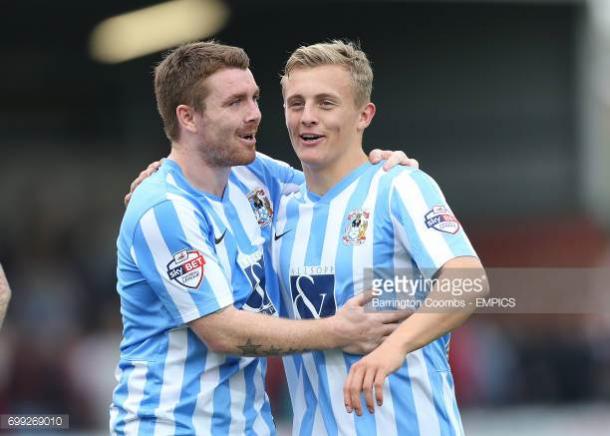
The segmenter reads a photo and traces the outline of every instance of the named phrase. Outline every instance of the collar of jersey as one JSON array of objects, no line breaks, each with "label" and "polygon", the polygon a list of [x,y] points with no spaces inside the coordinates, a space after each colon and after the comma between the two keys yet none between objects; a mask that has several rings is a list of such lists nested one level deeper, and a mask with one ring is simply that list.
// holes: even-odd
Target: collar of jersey
[{"label": "collar of jersey", "polygon": [[381,163],[373,165],[368,162],[366,162],[352,171],[331,188],[324,195],[320,196],[307,190],[305,182],[301,188],[302,196],[312,202],[319,202],[328,203],[354,181],[369,169],[380,165]]},{"label": "collar of jersey", "polygon": [[222,197],[200,190],[192,186],[188,181],[179,165],[174,161],[170,159],[165,159],[163,163],[162,167],[167,173],[171,173],[174,177],[179,188],[185,190],[190,193],[197,196],[203,196],[213,201],[222,202],[228,201],[228,186],[225,187]]}]

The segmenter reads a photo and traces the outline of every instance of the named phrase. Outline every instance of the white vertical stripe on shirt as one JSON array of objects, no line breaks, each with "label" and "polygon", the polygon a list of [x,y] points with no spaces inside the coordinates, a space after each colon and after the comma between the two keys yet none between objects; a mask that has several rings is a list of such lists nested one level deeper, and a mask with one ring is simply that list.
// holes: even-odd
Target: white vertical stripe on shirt
[{"label": "white vertical stripe on shirt", "polygon": [[[232,265],[234,260],[229,257],[227,249],[224,243],[216,244],[216,249],[221,263],[230,283],[232,280]],[[216,201],[210,201],[209,203],[222,222],[227,232],[233,233],[232,227],[230,226],[224,211],[223,205]],[[219,238],[222,234],[221,229],[216,227],[218,224],[211,220],[214,227],[214,232]],[[237,246],[237,250],[239,253],[239,249]]]},{"label": "white vertical stripe on shirt", "polygon": [[257,415],[253,424],[253,429],[257,435],[267,435],[270,431],[267,424],[263,418],[262,411],[266,398],[265,388],[263,380],[261,366],[263,362],[259,361],[253,376],[254,381],[255,395],[253,406],[257,413]]},{"label": "white vertical stripe on shirt", "polygon": [[[361,289],[364,287],[369,288],[371,282],[365,281],[364,272],[365,268],[374,268],[374,246],[375,238],[380,236],[374,234],[375,226],[375,209],[377,205],[378,190],[380,179],[385,173],[384,169],[379,168],[374,175],[369,186],[368,193],[361,208],[370,212],[367,230],[367,239],[363,245],[354,247],[353,266],[354,284],[359,283],[361,291],[366,289]],[[397,435],[396,421],[392,395],[389,386],[388,380],[386,379],[383,386],[383,392],[384,402],[383,407],[379,408],[375,416],[375,422],[377,434],[385,436],[393,436]],[[370,281],[372,278],[372,271],[368,271]]]},{"label": "white vertical stripe on shirt", "polygon": [[[118,407],[113,402],[110,407],[110,415],[109,422],[110,432],[113,436],[117,433],[114,431],[117,419],[118,419],[119,413]],[[123,372],[118,364],[115,369],[114,376],[118,385],[120,383]]]},{"label": "white vertical stripe on shirt", "polygon": [[283,363],[290,394],[293,413],[293,434],[301,428],[306,410],[306,402],[304,392],[303,370],[297,371],[293,355],[290,355],[283,358]]},{"label": "white vertical stripe on shirt", "polygon": [[[279,279],[280,293],[280,297],[291,319],[297,319],[292,305],[290,286],[290,276],[285,274],[281,271],[280,260],[281,249],[282,249],[284,238],[277,239],[277,241],[273,235],[271,253],[274,272],[278,275]],[[285,196],[281,198],[278,208],[278,218],[274,228],[275,235],[279,235],[286,231],[295,231],[295,229],[285,229],[287,219],[286,214],[286,208],[290,198]],[[285,282],[286,278],[289,282]]]},{"label": "white vertical stripe on shirt", "polygon": [[179,402],[182,391],[185,365],[188,349],[188,329],[185,327],[168,331],[168,348],[164,365],[163,378],[163,384],[160,391],[159,407],[155,410],[155,416],[158,418],[155,426],[155,435],[161,436],[174,433],[175,429],[175,421],[174,412],[175,408]]},{"label": "white vertical stripe on shirt", "polygon": [[[235,208],[240,221],[244,229],[245,234],[249,238],[250,244],[256,246],[261,245],[265,242],[261,235],[261,230],[248,199],[246,195],[236,186],[230,183],[227,186],[229,198],[232,204],[236,206]],[[261,183],[260,187],[264,189],[269,200],[269,194],[265,187]],[[246,204],[249,207],[245,207]]]},{"label": "white vertical stripe on shirt", "polygon": [[209,435],[212,431],[212,417],[214,413],[214,392],[220,383],[220,367],[226,360],[225,356],[214,352],[208,352],[206,359],[204,371],[200,378],[200,390],[198,394],[195,409],[193,415],[193,425],[197,435]]},{"label": "white vertical stripe on shirt", "polygon": [[457,408],[456,405],[456,400],[454,391],[451,387],[448,381],[448,378],[450,374],[448,370],[439,372],[442,380],[443,397],[445,405],[445,409],[447,412],[451,425],[455,432],[459,436],[464,436],[464,431],[460,422],[459,418],[455,412]]},{"label": "white vertical stripe on shirt", "polygon": [[[154,213],[154,209],[151,209],[141,217],[140,223],[144,237],[154,260],[155,268],[162,280],[165,288],[177,308],[182,319],[188,319],[194,312],[198,310],[193,300],[186,289],[169,279],[166,269],[167,259],[171,259],[172,255],[167,246],[162,235]],[[209,268],[208,264],[212,262],[207,262],[205,267]]]},{"label": "white vertical stripe on shirt", "polygon": [[124,431],[125,435],[137,435],[139,431],[140,418],[137,416],[139,407],[144,395],[144,389],[146,384],[147,372],[147,362],[139,361],[132,361],[131,363],[134,367],[129,376],[127,382],[128,392],[127,397],[123,405],[126,412],[124,418],[125,424]]},{"label": "white vertical stripe on shirt", "polygon": [[[313,216],[313,210],[311,205],[298,205],[298,221],[295,230],[295,235],[304,235],[309,234]],[[302,357],[304,368],[310,381],[312,388],[317,399],[320,399],[320,390],[318,374],[315,362],[312,353],[304,353]],[[306,265],[306,260],[307,244],[298,244],[295,237],[292,249],[290,266],[291,272],[294,267],[301,267]],[[318,407],[316,407],[314,422],[314,434],[324,434],[325,432],[321,415]],[[294,314],[297,319],[300,317],[297,309],[293,307]],[[288,290],[292,296],[291,289]],[[287,285],[290,287],[290,281]],[[321,429],[322,433],[318,433]]]},{"label": "white vertical stripe on shirt", "polygon": [[202,250],[208,256],[204,267],[205,273],[204,278],[210,282],[210,286],[220,307],[225,307],[233,302],[233,293],[228,280],[224,272],[216,262],[209,258],[213,255],[208,243],[203,235],[199,226],[199,221],[196,216],[194,206],[187,200],[179,196],[168,194],[168,198],[177,206],[179,205],[179,209],[176,214],[180,222],[182,229],[189,244],[194,248]]},{"label": "white vertical stripe on shirt", "polygon": [[[244,413],[244,406],[246,399],[246,389],[245,374],[243,370],[241,370],[232,375],[229,380],[229,385],[231,400],[231,410],[230,414],[231,418],[231,422],[229,428],[229,435],[241,435],[246,433],[245,425],[246,421]],[[256,383],[256,373],[254,376]]]},{"label": "white vertical stripe on shirt", "polygon": [[[353,415],[346,412],[342,400],[344,383],[347,377],[347,369],[343,353],[339,350],[329,350],[324,352],[326,364],[326,371],[329,388],[329,396],[333,414],[335,418],[340,435],[356,435],[356,430]],[[330,265],[335,266],[338,245],[343,243],[341,239],[347,205],[356,187],[356,183],[353,183],[332,201],[328,208],[328,218],[325,224],[326,229],[320,265],[325,266]]]},{"label": "white vertical stripe on shirt", "polygon": [[233,174],[246,186],[251,189],[259,188],[263,189],[267,198],[271,200],[270,193],[266,184],[255,175],[250,169],[245,166],[237,166],[232,168]]},{"label": "white vertical stripe on shirt", "polygon": [[[369,187],[368,192],[363,203],[360,207],[361,210],[369,212],[368,225],[366,232],[366,238],[363,244],[353,246],[352,261],[353,268],[352,272],[354,295],[358,294],[364,291],[364,285],[370,285],[364,282],[364,268],[373,268],[373,255],[375,214],[374,216],[375,203],[379,181],[383,170],[375,172]],[[356,184],[361,179],[359,178],[353,183]]]},{"label": "white vertical stripe on shirt", "polygon": [[411,385],[419,429],[421,435],[430,436],[435,436],[440,435],[440,426],[434,404],[432,388],[428,375],[423,350],[421,349],[407,354],[408,371],[411,382]]},{"label": "white vertical stripe on shirt", "polygon": [[427,203],[418,185],[407,172],[403,172],[394,179],[393,186],[407,212],[410,216],[414,226],[424,248],[435,265],[424,265],[425,268],[441,267],[445,262],[453,257],[451,250],[446,242],[442,233],[434,229],[427,228],[425,222],[425,215],[430,211],[431,207]]}]

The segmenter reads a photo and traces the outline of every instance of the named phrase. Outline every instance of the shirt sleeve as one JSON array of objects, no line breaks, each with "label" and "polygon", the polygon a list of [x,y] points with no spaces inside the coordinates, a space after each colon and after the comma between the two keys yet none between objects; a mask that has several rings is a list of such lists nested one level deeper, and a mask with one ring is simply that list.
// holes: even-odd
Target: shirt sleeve
[{"label": "shirt sleeve", "polygon": [[[302,171],[296,169],[284,162],[272,158],[262,153],[257,153],[255,163],[262,167],[267,176],[271,178],[270,182],[274,182],[279,184],[279,195],[285,195],[297,191],[304,182],[304,176]],[[268,183],[268,185],[272,185],[272,183]]]},{"label": "shirt sleeve", "polygon": [[202,213],[196,209],[190,201],[177,195],[169,195],[169,199],[148,210],[140,219],[135,230],[131,254],[146,280],[157,295],[177,326],[214,312],[233,303],[233,295],[230,284],[213,250],[213,243],[207,239],[210,227]]},{"label": "shirt sleeve", "polygon": [[395,236],[408,251],[422,273],[427,278],[432,278],[447,261],[460,256],[477,256],[460,223],[455,217],[438,185],[429,175],[419,170],[407,170],[402,172],[394,179],[390,199],[391,218],[395,229]]}]

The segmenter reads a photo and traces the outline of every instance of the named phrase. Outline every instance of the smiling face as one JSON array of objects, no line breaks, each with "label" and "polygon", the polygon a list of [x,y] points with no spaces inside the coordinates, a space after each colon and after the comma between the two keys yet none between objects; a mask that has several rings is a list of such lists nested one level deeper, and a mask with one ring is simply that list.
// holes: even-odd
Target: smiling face
[{"label": "smiling face", "polygon": [[300,67],[293,69],[283,81],[283,89],[286,123],[292,145],[298,157],[304,165],[317,170],[336,167],[342,159],[348,161],[350,157],[362,152],[362,134],[371,121],[375,111],[373,103],[365,103],[361,106],[356,105],[351,77],[347,69],[339,65],[323,65],[312,67]]},{"label": "smiling face", "polygon": [[200,151],[209,165],[215,167],[226,167],[251,163],[255,157],[256,133],[261,120],[261,113],[258,106],[259,90],[250,69],[226,68],[218,71],[206,78],[202,84],[207,90],[202,113],[194,112],[193,121],[198,140]]}]

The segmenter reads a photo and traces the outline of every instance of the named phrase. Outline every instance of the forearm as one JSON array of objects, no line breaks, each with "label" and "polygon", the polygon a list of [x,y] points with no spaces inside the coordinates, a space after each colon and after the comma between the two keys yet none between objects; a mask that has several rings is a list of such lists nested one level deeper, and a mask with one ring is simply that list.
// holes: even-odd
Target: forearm
[{"label": "forearm", "polygon": [[[457,259],[453,265],[443,269],[437,278],[437,284],[432,288],[421,309],[406,319],[386,341],[388,345],[404,351],[405,355],[422,347],[460,326],[471,316],[475,309],[475,299],[487,296],[489,291],[487,281],[484,270],[476,258],[469,259]],[[476,289],[468,292],[460,291],[459,295],[454,295],[439,290],[438,283],[458,283],[465,280],[476,283]]]},{"label": "forearm", "polygon": [[0,327],[1,329],[7,310],[8,306],[11,296],[11,291],[9,286],[1,264],[0,265]]},{"label": "forearm", "polygon": [[458,327],[468,319],[472,312],[464,309],[458,312],[450,313],[415,313],[400,325],[386,340],[386,345],[401,350],[405,355],[409,353],[425,346],[433,341]]},{"label": "forearm", "polygon": [[[342,345],[333,331],[333,324],[330,318],[315,320],[291,320],[239,310],[231,307],[192,322],[191,326],[206,343],[216,352],[246,356],[259,356],[280,355],[305,352],[315,349],[333,349]],[[206,329],[214,329],[214,335],[206,334]]]}]

